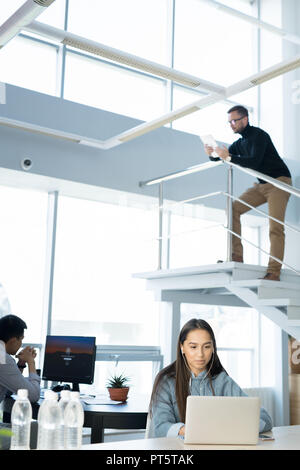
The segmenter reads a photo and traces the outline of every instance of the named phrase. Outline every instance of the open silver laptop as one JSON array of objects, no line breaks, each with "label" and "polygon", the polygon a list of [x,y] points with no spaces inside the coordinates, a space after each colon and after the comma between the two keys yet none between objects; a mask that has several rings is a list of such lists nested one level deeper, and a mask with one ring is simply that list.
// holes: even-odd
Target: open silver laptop
[{"label": "open silver laptop", "polygon": [[260,409],[260,399],[257,397],[231,397],[209,396],[188,396],[187,401],[185,431],[185,436],[184,443],[189,444],[211,444],[254,445],[258,444],[259,431]]}]

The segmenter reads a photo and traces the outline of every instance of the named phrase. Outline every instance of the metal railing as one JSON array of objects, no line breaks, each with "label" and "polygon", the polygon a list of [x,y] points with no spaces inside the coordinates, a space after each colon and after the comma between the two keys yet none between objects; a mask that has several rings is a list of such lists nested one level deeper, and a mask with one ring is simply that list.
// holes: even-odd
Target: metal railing
[{"label": "metal railing", "polygon": [[174,202],[174,204],[182,204],[220,195],[226,196],[226,225],[222,226],[227,232],[227,261],[232,261],[232,236],[237,237],[256,248],[260,251],[287,268],[288,268],[300,276],[300,272],[281,260],[262,249],[261,247],[253,243],[236,233],[232,229],[232,201],[237,201],[245,205],[251,209],[269,219],[274,221],[295,232],[300,233],[299,229],[293,226],[275,218],[256,208],[237,197],[233,196],[233,169],[236,169],[271,184],[276,187],[290,194],[300,198],[300,190],[283,182],[252,169],[239,166],[233,163],[220,160],[215,162],[209,162],[193,166],[183,170],[165,175],[148,181],[143,181],[139,183],[140,187],[159,184],[159,227],[158,240],[159,244],[158,257],[158,270],[162,269],[163,224],[164,205],[163,192],[163,184],[168,181],[191,174],[201,172],[222,165],[227,166],[227,191],[218,191],[183,200]]}]

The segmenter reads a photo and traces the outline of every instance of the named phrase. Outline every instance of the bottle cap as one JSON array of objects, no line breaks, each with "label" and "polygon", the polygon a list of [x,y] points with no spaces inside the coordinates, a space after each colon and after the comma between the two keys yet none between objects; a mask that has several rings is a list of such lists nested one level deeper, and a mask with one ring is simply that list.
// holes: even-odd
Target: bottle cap
[{"label": "bottle cap", "polygon": [[17,392],[17,396],[20,398],[28,398],[28,390],[26,389],[19,389]]},{"label": "bottle cap", "polygon": [[47,400],[45,399],[57,400],[58,398],[57,394],[54,391],[50,390],[46,390],[44,393],[44,399]]}]

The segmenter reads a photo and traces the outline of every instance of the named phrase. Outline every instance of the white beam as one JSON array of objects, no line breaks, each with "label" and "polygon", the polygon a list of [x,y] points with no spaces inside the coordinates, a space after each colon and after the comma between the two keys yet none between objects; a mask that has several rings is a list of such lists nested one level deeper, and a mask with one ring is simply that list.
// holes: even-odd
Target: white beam
[{"label": "white beam", "polygon": [[120,63],[133,68],[170,80],[195,89],[201,89],[213,92],[223,93],[224,87],[219,85],[163,65],[145,59],[111,47],[103,44],[45,24],[35,21],[23,28],[26,32],[34,33],[68,46],[103,57],[114,62]]},{"label": "white beam", "polygon": [[106,141],[107,148],[111,148],[133,139],[173,121],[199,110],[207,107],[224,99],[252,88],[290,71],[300,67],[300,54],[291,59],[283,61],[232,85],[225,89],[225,94],[214,93],[209,95],[181,108],[177,109],[149,122],[144,123],[111,138]]},{"label": "white beam", "polygon": [[6,84],[2,82],[0,82],[0,104],[6,104]]},{"label": "white beam", "polygon": [[55,0],[27,0],[13,15],[6,20],[0,28],[0,49],[4,46],[13,38],[18,35],[21,30],[43,12],[48,6],[52,4]]},{"label": "white beam", "polygon": [[267,317],[276,324],[283,330],[295,338],[300,338],[300,326],[294,321],[289,321],[288,316],[276,307],[271,306],[267,306],[261,305],[260,301],[256,293],[255,293],[249,288],[238,287],[230,283],[227,287],[230,292],[237,296],[251,307],[255,309]]},{"label": "white beam", "polygon": [[214,0],[197,0],[206,4],[211,7],[221,11],[232,16],[234,16],[242,20],[252,24],[259,28],[264,29],[281,37],[286,40],[296,44],[300,45],[300,37],[297,35],[288,32],[274,25],[265,22],[253,16],[244,13]]},{"label": "white beam", "polygon": [[259,85],[281,75],[300,67],[300,54],[291,59],[283,61],[263,71],[253,75],[230,86],[221,93],[213,93],[180,108],[165,114],[151,121],[143,123],[104,141],[84,137],[51,129],[43,128],[40,126],[20,122],[6,118],[0,118],[0,124],[2,124],[27,130],[73,141],[80,144],[102,149],[109,149],[147,133],[175,120],[200,110],[231,96]]}]

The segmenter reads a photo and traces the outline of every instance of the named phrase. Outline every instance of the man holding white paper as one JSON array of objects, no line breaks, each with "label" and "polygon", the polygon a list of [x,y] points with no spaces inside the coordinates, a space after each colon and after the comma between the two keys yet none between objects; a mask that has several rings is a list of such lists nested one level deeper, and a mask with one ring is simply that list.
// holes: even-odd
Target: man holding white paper
[{"label": "man holding white paper", "polygon": [[[211,160],[224,160],[245,167],[253,169],[287,184],[291,184],[291,175],[288,168],[279,155],[269,135],[258,127],[250,126],[248,110],[242,106],[235,106],[228,111],[228,122],[234,133],[242,135],[239,139],[227,148],[218,146],[214,148],[205,144],[205,151]],[[258,178],[258,183],[245,191],[239,198],[254,207],[256,207],[268,202],[269,215],[280,221],[284,221],[286,209],[290,194]],[[270,256],[266,275],[263,279],[280,281],[281,264],[273,258],[283,261],[284,255],[285,235],[283,226],[270,218],[269,223],[270,253],[274,258]],[[241,236],[241,225],[240,216],[251,209],[240,201],[234,201],[233,206],[233,224],[232,228],[234,233]],[[232,243],[232,261],[243,262],[243,247],[240,238],[233,236]],[[212,157],[213,153],[218,155],[217,159]]]}]

